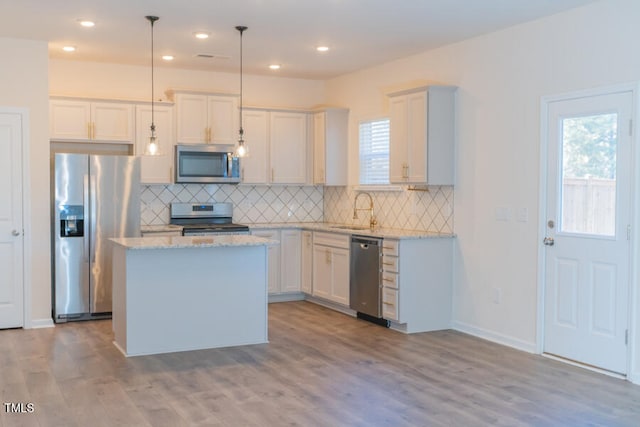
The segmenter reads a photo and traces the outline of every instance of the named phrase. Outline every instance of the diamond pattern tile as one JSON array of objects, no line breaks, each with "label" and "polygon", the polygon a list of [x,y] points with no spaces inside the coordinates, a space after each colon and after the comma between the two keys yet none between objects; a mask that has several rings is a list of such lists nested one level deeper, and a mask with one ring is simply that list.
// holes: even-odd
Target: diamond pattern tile
[{"label": "diamond pattern tile", "polygon": [[[406,187],[397,192],[372,191],[375,213],[379,225],[384,227],[442,232],[453,232],[453,187],[445,186],[431,186],[428,191],[409,191]],[[324,221],[331,222],[364,225],[368,225],[369,217],[367,211],[359,211],[357,220],[353,220],[353,204],[357,193],[353,187],[325,187],[324,192]],[[358,207],[366,208],[368,204],[368,199],[362,197],[358,202]]]},{"label": "diamond pattern tile", "polygon": [[240,223],[289,222],[323,222],[324,200],[322,187],[308,186],[257,186],[202,184],[176,184],[167,186],[159,185],[141,186],[141,225],[161,225],[169,223],[170,213],[170,203],[175,202],[193,203],[230,202],[234,204],[234,221]]},{"label": "diamond pattern tile", "polygon": [[[288,222],[330,222],[363,225],[368,225],[369,217],[367,211],[359,211],[359,219],[353,220],[353,202],[357,193],[354,187],[288,186],[265,186],[202,184],[176,184],[167,186],[159,185],[141,186],[141,221],[143,225],[157,225],[168,224],[170,215],[169,206],[172,202],[194,203],[199,202],[230,202],[234,204],[234,221],[241,223]],[[447,186],[439,187],[429,187],[429,192],[417,191],[410,191],[405,188],[397,192],[370,192],[373,198],[376,217],[380,226],[404,229],[444,232],[453,232],[453,188]],[[357,206],[365,209],[368,205],[367,198],[361,198]]]}]

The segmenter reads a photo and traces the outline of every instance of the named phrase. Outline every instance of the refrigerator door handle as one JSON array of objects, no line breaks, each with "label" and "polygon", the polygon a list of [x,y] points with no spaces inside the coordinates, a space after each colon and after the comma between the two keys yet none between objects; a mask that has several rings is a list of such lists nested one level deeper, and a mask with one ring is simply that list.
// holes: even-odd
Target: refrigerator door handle
[{"label": "refrigerator door handle", "polygon": [[95,176],[89,176],[90,190],[89,192],[90,196],[90,232],[91,246],[90,250],[91,258],[91,263],[95,262],[96,253],[97,219],[97,213],[96,206],[97,208],[96,197],[96,180]]},{"label": "refrigerator door handle", "polygon": [[[86,218],[92,214],[89,210],[89,176],[84,174],[83,187],[83,206],[85,211],[83,216]],[[89,261],[89,234],[88,230],[85,230],[83,238],[83,258],[85,261]]]}]

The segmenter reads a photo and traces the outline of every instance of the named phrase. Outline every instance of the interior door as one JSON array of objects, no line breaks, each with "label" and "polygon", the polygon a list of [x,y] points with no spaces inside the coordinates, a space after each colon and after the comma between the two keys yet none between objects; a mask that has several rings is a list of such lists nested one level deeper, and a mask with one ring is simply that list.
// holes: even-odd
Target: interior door
[{"label": "interior door", "polygon": [[633,97],[631,91],[561,100],[548,103],[548,137],[547,182],[545,254],[544,352],[621,374],[627,373],[627,342],[630,248],[629,235],[631,203],[631,120]]},{"label": "interior door", "polygon": [[23,259],[22,186],[22,116],[17,113],[8,113],[0,112],[0,272],[0,328],[23,327]]}]

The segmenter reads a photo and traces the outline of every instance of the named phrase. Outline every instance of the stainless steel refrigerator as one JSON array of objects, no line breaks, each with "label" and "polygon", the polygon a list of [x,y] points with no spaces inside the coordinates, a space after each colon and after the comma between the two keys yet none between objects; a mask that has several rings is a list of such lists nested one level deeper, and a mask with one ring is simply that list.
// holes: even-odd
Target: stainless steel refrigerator
[{"label": "stainless steel refrigerator", "polygon": [[54,154],[53,216],[53,316],[55,322],[104,318],[110,318],[112,310],[112,246],[109,237],[140,237],[140,159],[132,156],[111,156],[76,154]]}]

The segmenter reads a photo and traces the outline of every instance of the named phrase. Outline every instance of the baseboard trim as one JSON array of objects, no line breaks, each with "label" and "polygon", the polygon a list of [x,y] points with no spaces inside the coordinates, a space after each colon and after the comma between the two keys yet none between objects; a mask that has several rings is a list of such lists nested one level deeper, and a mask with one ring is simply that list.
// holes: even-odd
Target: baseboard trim
[{"label": "baseboard trim", "polygon": [[292,292],[294,293],[271,294],[268,297],[268,302],[271,303],[285,302],[296,301],[300,301],[305,299],[305,295],[301,292]]},{"label": "baseboard trim", "polygon": [[505,335],[471,325],[464,323],[465,322],[454,321],[452,325],[452,329],[487,340],[492,342],[510,347],[530,353],[537,353],[536,348],[536,342],[529,342],[521,340]]},{"label": "baseboard trim", "polygon": [[47,318],[43,319],[36,319],[32,320],[29,328],[28,329],[51,328],[55,326],[52,319],[50,318]]}]

